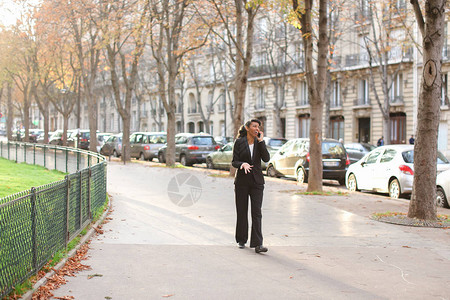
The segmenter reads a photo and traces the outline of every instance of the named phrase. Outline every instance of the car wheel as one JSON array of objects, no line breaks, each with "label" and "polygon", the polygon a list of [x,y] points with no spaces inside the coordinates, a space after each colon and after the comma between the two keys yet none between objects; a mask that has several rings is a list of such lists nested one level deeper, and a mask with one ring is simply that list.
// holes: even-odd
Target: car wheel
[{"label": "car wheel", "polygon": [[353,191],[358,191],[356,178],[354,174],[353,173],[349,175],[347,182],[347,186],[348,190]]},{"label": "car wheel", "polygon": [[113,156],[116,157],[118,157],[118,154],[116,150],[113,151]]},{"label": "car wheel", "polygon": [[440,187],[437,188],[436,197],[436,205],[440,207],[449,207],[449,203],[448,202],[445,194],[443,189]]},{"label": "car wheel", "polygon": [[206,160],[206,164],[208,169],[214,169],[214,165],[211,158],[209,156]]},{"label": "car wheel", "polygon": [[400,197],[400,193],[401,189],[400,190],[400,185],[397,179],[393,179],[389,184],[389,196],[394,199],[398,199]]},{"label": "car wheel", "polygon": [[305,170],[302,168],[298,168],[297,170],[297,174],[296,178],[298,183],[307,183],[307,176]]},{"label": "car wheel", "polygon": [[187,162],[186,157],[184,154],[180,156],[180,162],[183,166],[187,166]]},{"label": "car wheel", "polygon": [[277,174],[275,168],[274,169],[273,165],[269,165],[267,169],[267,176],[272,177],[277,177]]},{"label": "car wheel", "polygon": [[140,153],[139,159],[142,161],[145,161],[145,158],[144,153]]},{"label": "car wheel", "polygon": [[164,157],[162,152],[158,154],[158,159],[160,163],[165,163]]}]

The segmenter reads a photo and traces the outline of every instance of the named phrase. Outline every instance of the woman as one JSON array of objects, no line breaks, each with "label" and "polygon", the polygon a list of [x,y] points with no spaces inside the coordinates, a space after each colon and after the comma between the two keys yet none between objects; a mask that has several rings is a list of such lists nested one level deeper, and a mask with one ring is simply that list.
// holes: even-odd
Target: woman
[{"label": "woman", "polygon": [[236,235],[236,241],[241,249],[245,248],[245,245],[248,239],[248,199],[250,195],[251,207],[252,223],[250,245],[251,248],[255,248],[255,253],[268,252],[267,248],[263,246],[263,238],[261,228],[262,215],[261,210],[263,197],[264,183],[265,183],[261,167],[261,159],[268,163],[270,156],[263,139],[263,132],[260,131],[261,121],[256,119],[252,119],[241,126],[238,137],[234,143],[232,164],[237,170],[235,178],[235,198],[237,214]]}]

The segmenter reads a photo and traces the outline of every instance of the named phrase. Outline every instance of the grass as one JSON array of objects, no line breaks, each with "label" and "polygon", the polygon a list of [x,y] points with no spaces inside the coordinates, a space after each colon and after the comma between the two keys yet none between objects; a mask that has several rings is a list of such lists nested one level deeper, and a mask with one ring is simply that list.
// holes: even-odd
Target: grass
[{"label": "grass", "polygon": [[32,187],[36,187],[64,179],[65,173],[54,170],[49,170],[40,166],[30,165],[23,163],[17,163],[6,159],[0,158],[0,198],[26,190],[30,189]]}]

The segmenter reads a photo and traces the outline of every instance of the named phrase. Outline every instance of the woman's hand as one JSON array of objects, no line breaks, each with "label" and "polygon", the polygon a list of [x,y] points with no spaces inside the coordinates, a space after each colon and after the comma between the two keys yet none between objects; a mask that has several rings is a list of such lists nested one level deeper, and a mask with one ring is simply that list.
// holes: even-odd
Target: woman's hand
[{"label": "woman's hand", "polygon": [[259,136],[258,134],[257,139],[260,143],[261,142],[263,141],[264,133],[262,131],[259,131]]},{"label": "woman's hand", "polygon": [[243,163],[240,168],[240,169],[244,169],[245,174],[249,173],[251,170],[253,166],[248,164],[249,163]]}]

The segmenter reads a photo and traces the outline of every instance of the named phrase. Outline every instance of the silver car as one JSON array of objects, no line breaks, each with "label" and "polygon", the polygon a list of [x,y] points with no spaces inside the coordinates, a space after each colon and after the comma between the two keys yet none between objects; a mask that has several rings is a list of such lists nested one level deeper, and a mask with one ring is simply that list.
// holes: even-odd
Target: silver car
[{"label": "silver car", "polygon": [[450,204],[450,170],[449,170],[439,173],[436,180],[437,184],[436,201],[437,206],[450,208]]},{"label": "silver car", "polygon": [[[346,186],[351,191],[366,190],[383,193],[389,193],[390,198],[398,198],[403,194],[408,194],[412,192],[414,169],[414,145],[389,145],[378,147],[370,152],[360,160],[349,166],[346,175]],[[437,167],[438,174],[445,170],[450,169],[450,162],[446,159],[442,153],[438,152]]]},{"label": "silver car", "polygon": [[100,154],[107,156],[114,155],[112,156],[117,157],[121,156],[122,150],[122,133],[114,135],[113,135],[108,138],[100,149]]},{"label": "silver car", "polygon": [[158,157],[158,152],[161,147],[165,145],[167,133],[163,132],[134,132],[130,137],[130,156],[142,160],[151,160]]}]

